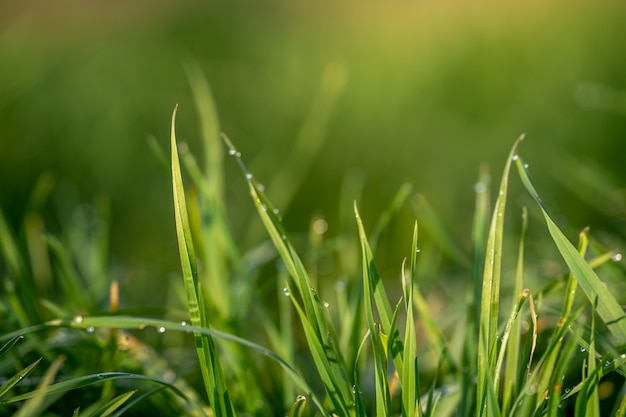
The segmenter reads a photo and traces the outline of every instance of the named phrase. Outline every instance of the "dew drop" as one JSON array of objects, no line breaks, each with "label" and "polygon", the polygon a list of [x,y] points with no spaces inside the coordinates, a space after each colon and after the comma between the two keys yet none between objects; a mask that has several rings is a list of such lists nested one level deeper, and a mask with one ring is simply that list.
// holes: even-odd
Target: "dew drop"
[{"label": "dew drop", "polygon": [[587,350],[583,347],[581,347],[580,350],[580,352],[584,352]]},{"label": "dew drop", "polygon": [[288,240],[287,239],[286,235],[281,235],[281,239],[284,241]]},{"label": "dew drop", "polygon": [[611,260],[614,262],[618,262],[622,260],[622,253],[616,253],[612,256]]},{"label": "dew drop", "polygon": [[265,212],[267,212],[267,205],[263,204],[261,205],[261,209]]},{"label": "dew drop", "polygon": [[494,259],[491,259],[490,262],[491,265],[494,265],[495,262]]},{"label": "dew drop", "polygon": [[84,319],[83,316],[79,315],[78,315],[76,316],[75,316],[73,320],[75,324],[80,324],[82,323]]},{"label": "dew drop", "polygon": [[420,253],[421,252],[421,248],[417,247],[415,251],[416,253]]},{"label": "dew drop", "polygon": [[229,149],[228,154],[232,156],[235,156],[237,153],[238,152],[234,149]]},{"label": "dew drop", "polygon": [[515,154],[512,158],[513,161],[517,161],[519,159],[519,155]]},{"label": "dew drop", "polygon": [[273,211],[274,214],[278,215],[280,212],[278,208],[274,208]]},{"label": "dew drop", "polygon": [[187,326],[188,325],[186,321],[181,321],[181,326]]},{"label": "dew drop", "polygon": [[528,169],[529,168],[529,164],[527,163],[526,163],[523,165],[525,169]]},{"label": "dew drop", "polygon": [[286,296],[290,296],[290,293],[287,287],[286,287],[284,288],[283,289],[283,294]]},{"label": "dew drop", "polygon": [[324,302],[323,305],[324,308],[329,308],[330,304],[328,302]]},{"label": "dew drop", "polygon": [[93,333],[95,330],[93,326],[89,326],[91,327],[87,327],[86,330],[89,333]]},{"label": "dew drop", "polygon": [[157,332],[161,334],[165,333],[166,330],[165,327],[161,326],[157,328]]},{"label": "dew drop", "polygon": [[246,173],[246,177],[249,181],[250,180],[253,178],[253,175],[250,173]]},{"label": "dew drop", "polygon": [[621,354],[620,357],[622,359],[626,359],[626,354]]},{"label": "dew drop", "polygon": [[98,374],[97,378],[100,379],[104,379],[104,375],[100,374]]},{"label": "dew drop", "polygon": [[264,192],[265,190],[265,185],[261,183],[259,183],[258,185],[257,183],[257,188],[260,192]]},{"label": "dew drop", "polygon": [[565,388],[564,393],[567,394],[571,391],[570,388]]}]

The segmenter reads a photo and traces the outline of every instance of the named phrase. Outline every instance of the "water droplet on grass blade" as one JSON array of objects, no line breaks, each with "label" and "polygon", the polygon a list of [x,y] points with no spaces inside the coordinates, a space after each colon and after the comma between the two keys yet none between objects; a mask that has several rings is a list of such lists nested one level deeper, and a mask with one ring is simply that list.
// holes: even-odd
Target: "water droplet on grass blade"
[{"label": "water droplet on grass blade", "polygon": [[89,333],[93,333],[95,330],[96,329],[92,326],[90,326],[86,328],[86,331]]},{"label": "water droplet on grass blade", "polygon": [[290,296],[290,293],[287,287],[286,287],[284,288],[283,289],[283,294],[286,296]]},{"label": "water droplet on grass blade", "polygon": [[82,323],[84,319],[81,315],[78,315],[74,317],[73,322],[77,324],[81,324]]},{"label": "water droplet on grass blade", "polygon": [[519,159],[519,155],[517,154],[515,154],[512,158],[513,161],[517,161]]},{"label": "water droplet on grass blade", "polygon": [[611,257],[611,260],[614,262],[620,262],[622,259],[623,258],[622,253],[618,253],[620,252],[616,253]]},{"label": "water droplet on grass blade", "polygon": [[161,326],[157,328],[157,332],[161,334],[165,333],[166,330],[165,327]]},{"label": "water droplet on grass blade", "polygon": [[246,173],[246,177],[249,181],[250,180],[253,178],[253,174],[249,173]]},{"label": "water droplet on grass blade", "polygon": [[522,166],[526,169],[530,168],[529,167],[529,164],[527,163],[526,163]]},{"label": "water droplet on grass blade", "polygon": [[416,247],[415,251],[416,253],[420,253],[421,252],[421,248],[417,247]]},{"label": "water droplet on grass blade", "polygon": [[232,156],[235,156],[237,153],[238,152],[234,149],[229,149],[228,154]]}]

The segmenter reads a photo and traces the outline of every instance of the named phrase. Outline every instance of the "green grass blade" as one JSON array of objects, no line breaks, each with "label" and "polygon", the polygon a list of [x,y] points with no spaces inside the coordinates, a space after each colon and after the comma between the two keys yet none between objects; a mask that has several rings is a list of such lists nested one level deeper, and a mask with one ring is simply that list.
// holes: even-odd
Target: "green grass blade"
[{"label": "green grass blade", "polygon": [[289,417],[302,417],[303,414],[306,406],[306,401],[307,403],[306,397],[301,395],[297,397],[295,401],[291,407],[287,415]]},{"label": "green grass blade", "polygon": [[541,209],[551,236],[561,255],[591,303],[598,296],[598,314],[607,327],[609,331],[615,338],[618,345],[626,344],[626,316],[619,303],[608,288],[604,284],[590,266],[561,231],[549,215],[534,186],[521,158],[516,161],[519,174],[523,184],[538,204]]},{"label": "green grass blade", "polygon": [[[14,417],[30,417],[39,415],[44,411],[45,407],[44,398],[47,395],[54,378],[64,362],[65,358],[61,356],[57,358],[47,370],[38,385],[35,391],[33,391],[29,394],[33,394],[29,398],[20,408],[17,413],[14,414]],[[13,400],[18,397],[14,397]]]},{"label": "green grass blade", "polygon": [[[502,398],[502,414],[505,416],[512,407],[512,400],[517,395],[518,389],[518,372],[520,361],[521,331],[521,320],[518,314],[511,323],[510,332],[504,333],[503,338],[508,338],[506,343],[503,339],[502,349],[506,349],[506,371],[504,375]],[[514,295],[521,293],[524,286],[524,269],[525,249],[528,221],[528,212],[526,207],[522,208],[522,225],[521,229],[516,270],[515,281],[513,292]],[[513,300],[514,305],[516,300]]]},{"label": "green grass blade", "polygon": [[[323,408],[321,403],[313,393],[312,389],[293,367],[279,356],[266,348],[252,342],[224,332],[208,328],[191,326],[184,322],[177,322],[148,318],[117,315],[110,316],[88,316],[82,317],[78,320],[74,319],[70,320],[62,319],[58,319],[47,322],[45,325],[51,327],[66,327],[83,329],[96,328],[109,328],[142,330],[151,329],[160,333],[168,331],[175,331],[187,333],[197,333],[236,343],[269,358],[279,364],[293,379],[300,388],[306,392],[307,397],[311,399],[321,411]],[[160,380],[153,378],[146,378],[157,382],[161,382]]]},{"label": "green grass blade", "polygon": [[[175,133],[176,108],[172,115],[171,138],[172,179],[176,227],[181,263],[186,292],[188,309],[192,325],[196,327],[208,327],[208,321],[202,298],[202,293],[197,273],[196,260],[186,204]],[[214,409],[218,416],[228,416],[237,415],[230,398],[219,360],[217,350],[210,335],[205,335],[195,332],[194,336],[196,343],[196,348],[200,363],[200,367],[207,394]]]},{"label": "green grass blade", "polygon": [[0,399],[12,388],[25,378],[29,374],[33,371],[35,367],[39,364],[42,359],[42,357],[20,371],[0,387]]},{"label": "green grass blade", "polygon": [[[487,391],[487,381],[498,383],[494,379],[496,360],[496,353],[499,305],[500,280],[504,223],[504,219],[510,167],[515,155],[518,144],[524,139],[523,134],[515,142],[507,159],[501,181],[488,236],[485,259],[485,267],[483,276],[480,315],[478,351],[478,370],[476,415],[483,415],[484,409],[491,399],[486,396],[491,395],[491,391]],[[495,393],[495,387],[492,387]]]},{"label": "green grass blade", "polygon": [[23,340],[25,336],[21,335],[16,335],[9,339],[0,349],[0,358],[1,358],[9,351],[14,347],[17,342]]},{"label": "green grass blade", "polygon": [[[418,362],[413,299],[415,284],[417,257],[418,226],[416,221],[414,226],[411,253],[411,261],[409,279],[407,283],[403,278],[403,286],[405,302],[405,306],[407,314],[404,341],[403,363],[404,369],[402,370],[400,379],[402,390],[403,416],[421,416],[421,411],[419,400]],[[404,264],[401,271],[404,276]]]},{"label": "green grass blade", "polygon": [[112,399],[105,404],[97,410],[93,415],[93,417],[108,417],[125,404],[136,392],[136,389],[117,396]]},{"label": "green grass blade", "polygon": [[394,346],[399,346],[392,351],[392,357],[396,368],[400,373],[403,368],[402,357],[403,345],[397,328],[392,328],[392,318],[393,312],[385,289],[373,259],[372,251],[368,241],[364,226],[355,203],[354,208],[361,245],[363,260],[363,283],[368,285],[369,289],[364,291],[364,298],[366,309],[369,303],[367,297],[372,296],[382,325],[382,330],[391,339],[390,343]]}]

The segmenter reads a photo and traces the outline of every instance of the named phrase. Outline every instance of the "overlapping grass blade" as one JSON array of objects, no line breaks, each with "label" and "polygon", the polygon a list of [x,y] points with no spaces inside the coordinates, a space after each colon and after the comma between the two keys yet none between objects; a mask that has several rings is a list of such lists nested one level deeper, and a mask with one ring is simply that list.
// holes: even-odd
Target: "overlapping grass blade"
[{"label": "overlapping grass blade", "polygon": [[[209,324],[203,300],[201,286],[198,279],[195,254],[187,210],[176,141],[175,126],[176,108],[172,114],[171,141],[172,173],[173,192],[177,235],[182,269],[186,292],[188,309],[193,327],[208,327]],[[200,367],[207,394],[215,411],[218,416],[234,416],[236,412],[229,395],[219,360],[216,347],[210,335],[195,332],[194,336],[196,343],[196,348],[200,363]]]},{"label": "overlapping grass blade", "polygon": [[407,314],[404,341],[403,364],[404,368],[401,374],[403,416],[422,416],[419,398],[419,379],[417,349],[413,300],[415,285],[418,245],[418,226],[416,221],[414,226],[411,251],[410,270],[407,283],[405,272],[404,263],[402,268],[403,282],[402,280],[405,303],[404,303]]},{"label": "overlapping grass blade", "polygon": [[11,378],[0,387],[0,399],[12,388],[25,378],[29,374],[34,370],[37,365],[41,362],[42,358],[40,358],[20,371]]},{"label": "overlapping grass blade", "polygon": [[303,307],[302,309],[290,288],[287,292],[292,300],[302,324],[314,360],[332,404],[336,408],[335,412],[348,415],[351,404],[350,383],[347,377],[347,369],[335,340],[328,340],[329,330],[319,297],[300,258],[296,252],[278,216],[278,211],[267,198],[254,177],[247,169],[242,160],[241,155],[227,137],[223,137],[229,149],[228,153],[236,158],[247,180],[250,193],[258,213],[272,241],[297,288]]},{"label": "overlapping grass blade", "polygon": [[286,415],[289,417],[302,417],[303,414],[305,409],[307,400],[305,396],[299,395],[301,396],[298,396],[293,404],[289,410],[288,414]]},{"label": "overlapping grass blade", "polygon": [[[47,370],[35,390],[29,393],[28,401],[26,401],[14,415],[14,417],[28,417],[40,415],[44,411],[45,407],[44,398],[49,392],[54,378],[59,370],[65,359],[63,356],[57,358]],[[6,403],[15,401],[19,396],[13,398]]]},{"label": "overlapping grass blade", "polygon": [[[518,370],[520,366],[521,324],[521,320],[519,316],[519,310],[516,311],[515,317],[511,323],[509,331],[504,333],[501,349],[506,349],[506,372],[504,372],[504,377],[502,393],[502,414],[505,416],[512,407],[512,400],[517,394],[519,387],[519,381]],[[520,237],[513,295],[521,294],[524,286],[524,269],[525,249],[528,221],[528,215],[527,208],[523,206],[522,213],[522,225],[520,233]],[[513,305],[517,304],[515,298],[513,298]],[[502,364],[500,363],[497,369],[501,369]]]},{"label": "overlapping grass blade", "polygon": [[393,311],[390,304],[389,299],[375,264],[373,258],[372,251],[368,241],[364,226],[355,203],[354,210],[361,244],[363,260],[363,282],[368,284],[370,290],[364,290],[364,300],[366,308],[369,302],[367,297],[371,296],[376,306],[376,309],[382,326],[382,330],[390,340],[389,343],[393,348],[391,354],[396,369],[399,372],[404,369],[402,356],[403,346],[398,329],[392,326]]},{"label": "overlapping grass blade", "polygon": [[128,392],[121,394],[113,398],[97,410],[91,415],[94,417],[107,417],[111,415],[115,412],[127,402],[136,392],[136,389]]},{"label": "overlapping grass blade", "polygon": [[484,415],[486,409],[493,409],[486,405],[492,402],[490,389],[495,393],[495,387],[487,388],[488,381],[495,384],[499,382],[494,380],[496,362],[498,334],[498,322],[501,266],[503,239],[504,219],[510,167],[516,153],[517,146],[524,137],[523,135],[516,140],[507,159],[502,177],[489,231],[486,250],[481,300],[477,363],[478,369],[476,414],[480,416]]},{"label": "overlapping grass blade", "polygon": [[549,215],[532,182],[523,161],[519,158],[516,162],[519,174],[523,184],[538,204],[541,209],[551,236],[561,255],[591,303],[598,296],[598,314],[610,332],[614,336],[617,345],[626,344],[626,316],[619,303],[608,288],[604,284],[590,266],[565,236]]}]

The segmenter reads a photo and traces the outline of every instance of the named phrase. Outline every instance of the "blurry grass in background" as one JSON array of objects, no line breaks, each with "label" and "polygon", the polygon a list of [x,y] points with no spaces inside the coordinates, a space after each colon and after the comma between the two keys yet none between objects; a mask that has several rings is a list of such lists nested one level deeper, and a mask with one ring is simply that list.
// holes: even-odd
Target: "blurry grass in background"
[{"label": "blurry grass in background", "polygon": [[[165,123],[173,103],[181,103],[181,138],[195,149],[199,133],[193,120],[193,100],[184,75],[184,63],[194,59],[212,84],[223,130],[236,140],[254,172],[266,179],[270,197],[287,202],[285,223],[296,232],[305,232],[313,215],[325,217],[331,235],[342,234],[337,225],[346,208],[338,206],[338,183],[378,196],[362,208],[365,216],[379,213],[394,190],[407,180],[425,197],[456,234],[460,247],[469,248],[470,215],[461,214],[473,205],[471,191],[478,163],[500,161],[512,138],[525,131],[533,140],[526,148],[546,192],[560,210],[555,216],[562,226],[590,224],[624,238],[626,202],[621,138],[625,135],[624,82],[621,64],[626,58],[620,40],[626,37],[621,19],[625,6],[614,2],[530,2],[465,4],[396,1],[382,5],[347,2],[292,3],[288,2],[154,2],[114,3],[65,1],[5,3],[0,17],[0,183],[2,203],[11,224],[17,224],[31,188],[43,170],[58,179],[53,198],[55,209],[73,222],[72,209],[82,202],[90,213],[96,199],[105,196],[110,200],[112,259],[120,268],[120,285],[147,288],[155,277],[162,282],[177,266],[172,243],[161,238],[172,231],[166,176],[144,142],[151,135],[164,145],[169,134]],[[280,168],[305,136],[303,130],[314,113],[321,79],[328,64],[342,67],[346,83],[332,103],[317,145],[309,152],[305,145],[293,165],[304,167],[294,196],[281,186],[291,176]],[[258,243],[264,238],[258,226],[250,227],[251,210],[236,193],[227,191],[233,220],[234,236],[245,245]],[[380,263],[384,275],[395,268],[394,254],[403,231],[392,224]],[[577,167],[589,166],[589,161],[600,166],[602,189]],[[227,167],[228,188],[238,183],[231,168]],[[146,297],[138,302],[149,303],[160,298]],[[409,212],[400,215],[411,222]]]}]

